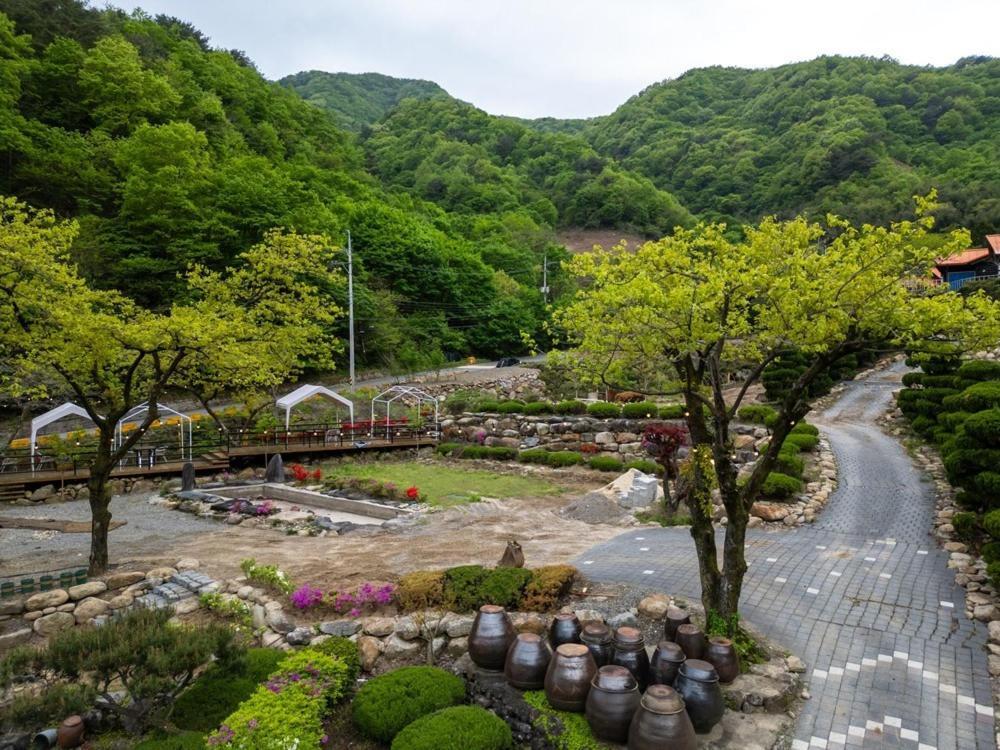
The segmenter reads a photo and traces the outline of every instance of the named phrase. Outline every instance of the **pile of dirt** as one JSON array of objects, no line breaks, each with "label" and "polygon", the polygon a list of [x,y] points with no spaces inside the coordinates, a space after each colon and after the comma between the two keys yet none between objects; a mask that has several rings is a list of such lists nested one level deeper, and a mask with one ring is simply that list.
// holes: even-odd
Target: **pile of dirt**
[{"label": "pile of dirt", "polygon": [[633,520],[632,516],[611,497],[600,492],[589,492],[577,500],[570,502],[559,514],[566,518],[591,524],[632,525],[624,523]]}]

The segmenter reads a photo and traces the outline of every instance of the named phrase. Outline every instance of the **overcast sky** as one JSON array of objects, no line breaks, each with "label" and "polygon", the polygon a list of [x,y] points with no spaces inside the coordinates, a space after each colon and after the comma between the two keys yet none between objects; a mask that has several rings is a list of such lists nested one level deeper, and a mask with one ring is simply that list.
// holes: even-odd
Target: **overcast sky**
[{"label": "overcast sky", "polygon": [[270,79],[307,69],[376,73],[433,80],[458,97],[497,115],[576,117],[605,114],[651,83],[677,76],[690,68],[712,65],[767,67],[830,53],[895,57],[904,63],[942,65],[973,54],[1000,55],[1000,0],[703,0],[303,0],[111,0],[111,5],[173,15],[195,24],[219,47],[244,49]]}]

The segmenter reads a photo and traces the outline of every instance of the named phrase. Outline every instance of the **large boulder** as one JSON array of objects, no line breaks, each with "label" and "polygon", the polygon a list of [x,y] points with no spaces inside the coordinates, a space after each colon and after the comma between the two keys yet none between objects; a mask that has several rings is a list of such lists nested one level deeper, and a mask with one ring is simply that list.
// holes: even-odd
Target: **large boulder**
[{"label": "large boulder", "polygon": [[108,603],[96,597],[89,597],[79,602],[73,612],[77,624],[83,624],[94,618],[104,614],[108,611],[109,607]]},{"label": "large boulder", "polygon": [[43,610],[49,607],[56,607],[69,601],[70,596],[65,589],[55,589],[50,591],[38,593],[31,596],[24,602],[24,609],[28,611],[39,610]]},{"label": "large boulder", "polygon": [[295,629],[295,624],[282,609],[275,609],[267,613],[266,620],[267,625],[273,630],[279,633],[286,634]]},{"label": "large boulder", "polygon": [[48,636],[61,631],[73,627],[76,623],[75,617],[72,613],[64,612],[54,612],[54,613],[40,617],[33,622],[33,628],[36,633],[43,636]]},{"label": "large boulder", "polygon": [[98,595],[106,591],[108,587],[104,581],[90,581],[79,585],[68,588],[69,599],[77,601]]},{"label": "large boulder", "polygon": [[145,573],[140,571],[123,571],[110,574],[105,581],[108,590],[114,590],[127,587],[145,579]]},{"label": "large boulder", "polygon": [[382,652],[382,643],[378,638],[370,636],[362,635],[357,641],[362,669],[367,672],[371,672]]},{"label": "large boulder", "polygon": [[45,485],[36,489],[31,493],[30,498],[32,501],[41,502],[49,499],[55,496],[57,493],[55,486],[50,484],[51,485]]},{"label": "large boulder", "polygon": [[326,635],[344,637],[349,637],[360,631],[361,625],[357,620],[342,619],[341,620],[329,621],[320,623],[318,628],[321,633]]},{"label": "large boulder", "polygon": [[775,522],[782,521],[793,511],[787,504],[764,502],[755,502],[751,508],[751,515],[760,518],[764,521],[769,522]]}]

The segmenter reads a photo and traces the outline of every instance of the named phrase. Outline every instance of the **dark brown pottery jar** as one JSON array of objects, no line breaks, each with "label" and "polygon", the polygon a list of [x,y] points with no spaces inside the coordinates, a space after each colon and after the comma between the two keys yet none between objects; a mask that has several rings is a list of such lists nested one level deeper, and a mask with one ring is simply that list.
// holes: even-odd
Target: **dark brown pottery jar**
[{"label": "dark brown pottery jar", "polygon": [[544,683],[546,697],[551,706],[559,710],[578,712],[584,712],[591,681],[597,672],[597,667],[592,655],[584,644],[567,643],[557,647],[549,664]]},{"label": "dark brown pottery jar", "polygon": [[591,683],[591,687],[586,700],[585,716],[596,738],[617,743],[627,742],[630,723],[640,701],[638,684],[629,670],[624,667],[613,665],[601,666]]},{"label": "dark brown pottery jar", "polygon": [[709,732],[716,723],[721,720],[725,709],[717,672],[711,664],[705,661],[696,659],[688,659],[680,667],[675,683],[676,690],[683,697],[688,714],[697,733],[702,734]]},{"label": "dark brown pottery jar", "polygon": [[479,667],[490,670],[503,670],[507,652],[516,635],[515,628],[503,607],[492,605],[483,605],[475,617],[468,640],[469,653],[472,660]]},{"label": "dark brown pottery jar", "polygon": [[703,658],[714,666],[718,674],[720,683],[725,684],[731,683],[740,673],[740,667],[739,658],[732,641],[726,637],[709,637]]},{"label": "dark brown pottery jar", "polygon": [[683,624],[678,627],[675,641],[682,649],[687,659],[701,659],[704,652],[705,638],[703,632],[696,625],[690,624]]},{"label": "dark brown pottery jar", "polygon": [[687,658],[680,646],[673,642],[664,640],[659,642],[652,655],[650,662],[650,684],[673,685],[680,665]]},{"label": "dark brown pottery jar", "polygon": [[613,651],[612,640],[612,635],[609,627],[600,623],[589,623],[583,627],[580,637],[581,641],[588,647],[594,657],[596,663],[599,668],[610,663]]},{"label": "dark brown pottery jar", "polygon": [[553,618],[549,631],[552,648],[554,649],[565,643],[581,643],[581,624],[575,613],[558,613]]},{"label": "dark brown pottery jar", "polygon": [[545,676],[552,654],[548,644],[543,637],[533,633],[523,633],[518,635],[508,651],[504,669],[506,680],[511,686],[520,690],[540,690],[544,685]]},{"label": "dark brown pottery jar", "polygon": [[630,725],[628,739],[628,750],[662,750],[666,748],[673,750],[695,750],[697,746],[696,734],[682,698],[673,688],[665,685],[651,685],[643,697]]},{"label": "dark brown pottery jar", "polygon": [[668,609],[664,625],[664,631],[665,639],[671,641],[676,641],[676,636],[677,628],[681,625],[690,623],[690,617],[688,613],[683,610],[673,607]]},{"label": "dark brown pottery jar", "polygon": [[638,629],[626,626],[617,629],[614,637],[611,663],[625,667],[632,673],[639,685],[640,691],[644,691],[649,681],[649,670],[650,664],[642,633]]},{"label": "dark brown pottery jar", "polygon": [[81,716],[77,715],[73,715],[68,717],[62,722],[57,731],[56,741],[59,748],[65,749],[78,747],[82,742],[85,729],[85,725]]}]

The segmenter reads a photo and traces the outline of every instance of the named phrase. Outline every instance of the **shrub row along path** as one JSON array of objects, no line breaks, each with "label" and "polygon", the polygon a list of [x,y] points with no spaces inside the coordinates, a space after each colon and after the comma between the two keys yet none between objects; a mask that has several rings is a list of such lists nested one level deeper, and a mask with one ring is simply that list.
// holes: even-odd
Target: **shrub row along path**
[{"label": "shrub row along path", "polygon": [[[992,695],[987,666],[985,626],[965,618],[964,595],[947,566],[948,554],[938,548],[930,533],[935,504],[933,485],[916,469],[900,444],[877,428],[875,421],[890,405],[905,368],[901,364],[848,385],[840,398],[814,421],[828,435],[838,462],[838,487],[816,524],[791,531],[750,531],[747,544],[748,570],[744,589],[743,614],[756,627],[805,660],[810,695],[795,727],[793,748],[885,747],[946,750],[995,748]],[[687,529],[645,528],[631,531],[590,549],[575,562],[593,580],[624,583],[698,599],[700,590],[694,546]]]}]

